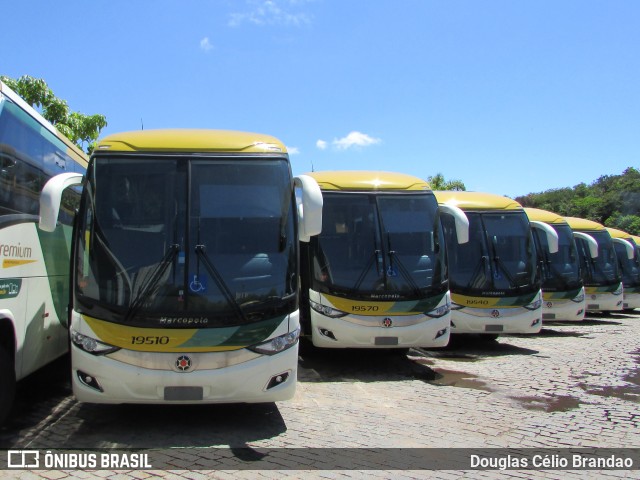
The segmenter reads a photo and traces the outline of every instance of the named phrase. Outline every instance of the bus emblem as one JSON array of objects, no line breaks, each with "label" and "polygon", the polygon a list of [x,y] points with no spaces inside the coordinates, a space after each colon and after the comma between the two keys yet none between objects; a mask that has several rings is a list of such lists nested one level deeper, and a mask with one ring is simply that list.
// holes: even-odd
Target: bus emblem
[{"label": "bus emblem", "polygon": [[189,357],[185,355],[180,355],[182,356],[178,357],[175,364],[177,369],[183,372],[187,371],[191,368],[192,364],[190,357]]},{"label": "bus emblem", "polygon": [[491,315],[493,318],[497,318],[501,315],[500,314],[499,310],[495,309],[493,311],[492,309]]},{"label": "bus emblem", "polygon": [[387,317],[382,320],[382,326],[388,328],[392,327],[393,323],[392,319],[388,317]]}]

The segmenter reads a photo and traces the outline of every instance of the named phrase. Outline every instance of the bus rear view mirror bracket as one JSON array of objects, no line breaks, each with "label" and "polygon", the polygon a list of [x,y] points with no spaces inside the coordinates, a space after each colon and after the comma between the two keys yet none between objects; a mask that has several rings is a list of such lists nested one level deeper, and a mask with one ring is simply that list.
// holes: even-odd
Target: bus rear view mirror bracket
[{"label": "bus rear view mirror bracket", "polygon": [[300,189],[301,193],[301,201],[298,206],[299,228],[299,240],[303,242],[309,242],[311,237],[319,234],[322,229],[322,213],[323,199],[321,191],[315,179],[307,175],[301,175],[294,178],[294,186]]},{"label": "bus rear view mirror bracket", "polygon": [[72,186],[82,185],[83,174],[77,173],[62,173],[51,178],[45,185],[40,196],[40,207],[39,228],[44,231],[51,232],[55,230],[57,224],[62,194],[65,189]]},{"label": "bus rear view mirror bracket", "polygon": [[588,244],[591,257],[593,259],[598,257],[598,244],[595,239],[591,236],[587,234],[581,232],[577,232],[573,232],[574,237],[583,239]]},{"label": "bus rear view mirror bracket", "polygon": [[625,248],[627,255],[627,259],[632,260],[634,258],[635,250],[634,246],[628,241],[620,238],[612,238],[612,241],[623,245]]},{"label": "bus rear view mirror bracket", "polygon": [[530,223],[532,227],[537,229],[542,230],[546,237],[549,253],[553,254],[558,252],[559,248],[559,238],[557,232],[552,227],[547,224],[543,222],[532,220],[531,219]]},{"label": "bus rear view mirror bracket", "polygon": [[445,214],[450,215],[454,218],[456,231],[457,242],[460,244],[469,243],[469,220],[463,210],[458,207],[451,205],[443,204],[439,206],[440,211]]}]

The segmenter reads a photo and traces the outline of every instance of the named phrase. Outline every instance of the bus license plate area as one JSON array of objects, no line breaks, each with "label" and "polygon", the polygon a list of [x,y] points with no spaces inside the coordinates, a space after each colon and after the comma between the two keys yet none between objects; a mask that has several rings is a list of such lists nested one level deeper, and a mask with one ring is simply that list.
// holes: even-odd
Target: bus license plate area
[{"label": "bus license plate area", "polygon": [[504,328],[504,326],[502,325],[486,325],[485,327],[485,331],[488,332],[503,332]]},{"label": "bus license plate area", "polygon": [[203,401],[203,387],[191,387],[179,386],[177,387],[164,387],[164,401]]},{"label": "bus license plate area", "polygon": [[374,342],[375,345],[380,346],[397,346],[398,344],[398,338],[396,337],[375,337]]}]

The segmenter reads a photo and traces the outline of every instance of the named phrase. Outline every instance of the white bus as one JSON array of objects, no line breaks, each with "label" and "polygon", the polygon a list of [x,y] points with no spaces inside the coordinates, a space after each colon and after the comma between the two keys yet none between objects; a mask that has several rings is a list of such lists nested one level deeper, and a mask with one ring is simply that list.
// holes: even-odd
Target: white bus
[{"label": "white bus", "polygon": [[[452,334],[481,334],[485,338],[495,338],[501,334],[519,333],[530,334],[538,333],[542,326],[542,304],[541,281],[537,265],[536,250],[532,234],[532,227],[522,206],[515,201],[503,196],[486,193],[458,191],[435,191],[439,204],[460,207],[469,219],[469,243],[461,244],[455,241],[456,229],[449,216],[442,217],[449,262],[449,276],[452,301]],[[554,230],[542,224],[535,225],[544,230],[550,251],[558,251],[558,237]]]},{"label": "white bus", "polygon": [[0,82],[0,352],[0,424],[7,417],[14,399],[16,382],[68,351],[66,309],[68,304],[69,256],[72,217],[79,200],[79,193],[72,189],[66,191],[62,201],[61,225],[48,234],[37,229],[39,196],[43,186],[50,177],[65,172],[75,172],[81,175],[86,170],[87,160],[82,151],[62,135],[46,120],[4,84]]},{"label": "white bus", "polygon": [[[274,137],[259,134],[210,130],[149,130],[112,135],[99,142],[90,159],[73,236],[72,253],[72,304],[70,325],[73,392],[79,401],[93,403],[256,403],[290,399],[295,393],[298,356],[299,319],[298,310],[298,242],[321,231],[322,197],[315,180],[303,176],[293,179],[286,147]],[[49,229],[55,224],[59,195],[65,186],[80,181],[70,175],[55,177],[45,187],[41,199],[41,228]],[[295,186],[301,190],[301,207],[296,207]]]},{"label": "white bus", "polygon": [[637,246],[632,235],[622,230],[607,227],[607,230],[610,234],[614,243],[619,268],[622,276],[624,292],[623,293],[623,310],[631,310],[640,307],[640,258],[638,257]]},{"label": "white bus", "polygon": [[564,217],[574,232],[583,233],[594,239],[597,243],[597,256],[593,255],[592,249],[584,238],[575,237],[582,266],[586,297],[587,311],[618,311],[623,309],[623,283],[613,242],[611,236],[604,226],[599,223],[589,220],[576,217]]},{"label": "white bus", "polygon": [[[543,295],[543,322],[552,321],[583,321],[586,311],[585,291],[581,274],[579,257],[573,232],[564,218],[552,212],[535,208],[525,208],[528,217],[531,222],[542,222],[553,228],[558,235],[558,241],[559,247],[557,252],[551,253],[547,245],[546,235],[539,229],[533,229],[534,237],[538,254],[538,259],[543,281],[542,287]],[[596,240],[590,239],[594,244]]]},{"label": "white bus", "polygon": [[[306,174],[318,181],[323,197],[323,232],[301,247],[301,267],[302,289],[301,319],[304,333],[316,347],[338,348],[405,349],[411,347],[436,347],[448,345],[450,333],[450,302],[445,249],[438,204],[428,184],[419,178],[401,173],[373,171],[325,171]],[[468,237],[467,222],[462,210],[442,208],[449,214],[456,215],[463,235]]]}]

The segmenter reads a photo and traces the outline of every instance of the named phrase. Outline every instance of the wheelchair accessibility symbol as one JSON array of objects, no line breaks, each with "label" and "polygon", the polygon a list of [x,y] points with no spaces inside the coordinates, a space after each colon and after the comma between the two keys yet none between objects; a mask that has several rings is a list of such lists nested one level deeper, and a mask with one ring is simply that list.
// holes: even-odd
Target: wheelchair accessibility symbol
[{"label": "wheelchair accessibility symbol", "polygon": [[192,292],[197,293],[206,291],[207,287],[207,279],[203,276],[193,275],[193,280],[189,283],[189,288]]}]

